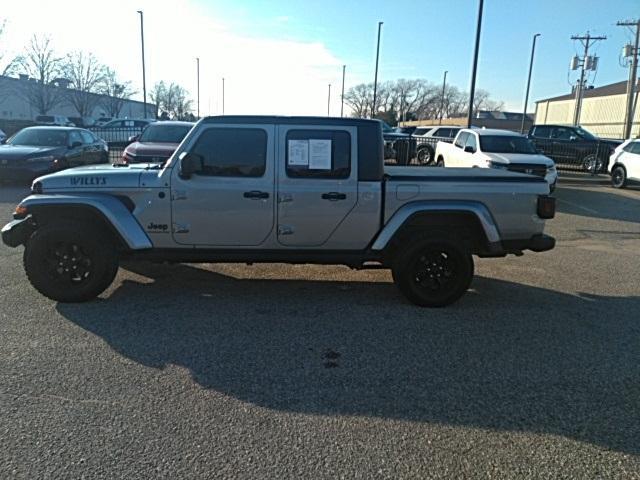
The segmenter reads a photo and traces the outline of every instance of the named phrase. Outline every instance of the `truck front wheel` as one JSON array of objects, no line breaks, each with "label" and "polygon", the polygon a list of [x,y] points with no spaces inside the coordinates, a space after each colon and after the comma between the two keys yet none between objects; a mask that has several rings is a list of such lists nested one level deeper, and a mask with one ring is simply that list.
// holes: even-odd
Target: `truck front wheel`
[{"label": "truck front wheel", "polygon": [[37,229],[28,240],[23,257],[24,266],[28,279],[35,289],[48,298],[60,302],[83,302],[93,299],[101,293],[111,284],[118,270],[118,259],[116,249],[101,230],[93,225],[64,222],[46,225]]},{"label": "truck front wheel", "polygon": [[463,246],[456,242],[443,237],[422,236],[413,238],[409,244],[399,250],[392,266],[392,273],[395,284],[408,300],[420,306],[431,307],[441,307],[449,305],[459,299],[469,287],[473,278],[474,268],[472,255]]}]

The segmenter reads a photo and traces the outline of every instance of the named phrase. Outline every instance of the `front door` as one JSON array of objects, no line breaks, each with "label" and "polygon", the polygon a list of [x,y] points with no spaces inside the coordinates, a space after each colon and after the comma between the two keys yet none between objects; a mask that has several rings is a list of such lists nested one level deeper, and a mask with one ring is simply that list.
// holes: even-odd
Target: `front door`
[{"label": "front door", "polygon": [[357,131],[355,127],[337,126],[316,126],[294,127],[282,124],[278,129],[278,226],[277,236],[279,244],[290,247],[315,247],[332,248],[331,236],[357,203]]},{"label": "front door", "polygon": [[274,165],[274,125],[233,125],[215,124],[203,130],[192,145],[186,149],[189,153],[201,156],[204,168],[189,178],[180,178],[179,165],[174,166],[171,183],[172,227],[173,236],[176,243],[216,247],[249,247],[261,245],[268,237],[274,225],[275,170]]}]

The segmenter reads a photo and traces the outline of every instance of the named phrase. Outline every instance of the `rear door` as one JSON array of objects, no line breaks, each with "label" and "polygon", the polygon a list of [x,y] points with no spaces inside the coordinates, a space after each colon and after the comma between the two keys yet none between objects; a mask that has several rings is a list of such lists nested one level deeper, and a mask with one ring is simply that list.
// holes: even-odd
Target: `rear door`
[{"label": "rear door", "polygon": [[342,126],[299,126],[279,125],[278,130],[278,179],[277,236],[279,244],[289,247],[322,247],[328,249],[332,248],[331,237],[333,233],[356,205],[358,189],[357,178],[357,128]]},{"label": "rear door", "polygon": [[631,142],[629,150],[625,152],[624,163],[627,170],[627,177],[636,180],[640,180],[640,139],[635,141]]},{"label": "rear door", "polygon": [[180,178],[178,165],[173,169],[171,186],[172,224],[173,237],[177,243],[201,246],[222,247],[251,247],[258,246],[265,242],[273,229],[275,181],[274,162],[274,126],[262,124],[256,125],[234,125],[214,124],[201,131],[194,143],[188,147],[188,152],[202,156],[204,168],[189,178]]}]

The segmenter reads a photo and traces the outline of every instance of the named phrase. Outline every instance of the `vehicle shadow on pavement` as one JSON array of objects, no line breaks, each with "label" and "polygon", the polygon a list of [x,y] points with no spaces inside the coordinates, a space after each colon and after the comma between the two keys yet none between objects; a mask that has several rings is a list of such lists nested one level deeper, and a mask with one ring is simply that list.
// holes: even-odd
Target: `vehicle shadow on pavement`
[{"label": "vehicle shadow on pavement", "polygon": [[187,368],[198,385],[265,408],[315,415],[368,416],[497,430],[558,435],[618,451],[640,455],[640,323],[637,315],[640,298],[575,295],[477,276],[469,293],[453,306],[443,309],[421,309],[406,303],[389,282],[317,281],[278,279],[240,279],[188,265],[162,266],[142,264],[126,268],[144,276],[144,281],[125,280],[105,299],[81,305],[57,304],[58,311],[70,321],[105,340],[116,352],[142,365],[160,369],[172,364]]},{"label": "vehicle shadow on pavement", "polygon": [[601,219],[640,223],[640,191],[634,192],[639,194],[635,196],[628,196],[611,188],[605,187],[595,190],[585,190],[559,187],[554,195],[557,199],[557,211],[561,213]]}]

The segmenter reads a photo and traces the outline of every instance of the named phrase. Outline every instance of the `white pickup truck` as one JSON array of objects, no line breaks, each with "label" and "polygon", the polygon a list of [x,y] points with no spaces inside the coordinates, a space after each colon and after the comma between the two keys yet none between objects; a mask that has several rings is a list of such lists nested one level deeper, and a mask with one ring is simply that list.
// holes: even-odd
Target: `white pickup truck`
[{"label": "white pickup truck", "polygon": [[537,152],[532,143],[524,136],[510,131],[494,129],[462,129],[458,133],[453,143],[438,142],[436,148],[436,165],[442,167],[453,167],[494,168],[544,177],[548,183],[552,192],[555,188],[557,180],[557,171],[553,160]]}]

